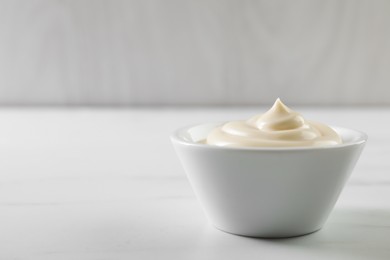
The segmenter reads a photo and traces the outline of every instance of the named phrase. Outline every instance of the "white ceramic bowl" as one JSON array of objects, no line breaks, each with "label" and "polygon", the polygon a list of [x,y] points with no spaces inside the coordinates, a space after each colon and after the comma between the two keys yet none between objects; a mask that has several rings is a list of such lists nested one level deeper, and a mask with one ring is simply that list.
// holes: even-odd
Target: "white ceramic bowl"
[{"label": "white ceramic bowl", "polygon": [[217,228],[223,231],[239,235],[258,237],[289,237],[307,234],[319,230],[323,225],[329,215],[358,159],[367,139],[366,134],[354,130],[337,127],[331,127],[341,135],[344,144],[335,146],[321,147],[269,148],[231,148],[214,146],[200,143],[212,129],[221,124],[204,124],[180,129],[171,136],[172,142],[195,193],[211,223]]}]

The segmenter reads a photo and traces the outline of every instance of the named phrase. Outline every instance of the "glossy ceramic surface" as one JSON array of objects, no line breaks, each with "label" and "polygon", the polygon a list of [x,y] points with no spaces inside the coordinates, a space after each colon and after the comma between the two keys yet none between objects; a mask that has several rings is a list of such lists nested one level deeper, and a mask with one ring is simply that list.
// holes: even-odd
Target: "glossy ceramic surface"
[{"label": "glossy ceramic surface", "polygon": [[262,237],[289,237],[307,234],[321,229],[339,196],[359,157],[367,139],[365,134],[354,130],[337,127],[333,127],[341,136],[343,140],[343,145],[323,147],[269,148],[227,148],[207,145],[200,143],[217,124],[205,124],[182,128],[172,135],[171,139],[177,154],[184,168],[190,182],[207,216],[216,228],[230,233],[247,236]]}]

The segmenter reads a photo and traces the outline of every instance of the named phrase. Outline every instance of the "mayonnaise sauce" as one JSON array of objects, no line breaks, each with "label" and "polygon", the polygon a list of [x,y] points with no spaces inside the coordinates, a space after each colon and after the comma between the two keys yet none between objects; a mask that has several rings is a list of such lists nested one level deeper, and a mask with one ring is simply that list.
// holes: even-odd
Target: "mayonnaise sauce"
[{"label": "mayonnaise sauce", "polygon": [[254,116],[246,121],[234,121],[226,123],[210,132],[205,142],[207,144],[219,146],[240,147],[286,147],[325,146],[341,144],[342,142],[340,136],[330,127],[320,123],[306,120],[298,113],[292,110],[282,103],[280,99],[277,99],[271,109],[263,114]]}]

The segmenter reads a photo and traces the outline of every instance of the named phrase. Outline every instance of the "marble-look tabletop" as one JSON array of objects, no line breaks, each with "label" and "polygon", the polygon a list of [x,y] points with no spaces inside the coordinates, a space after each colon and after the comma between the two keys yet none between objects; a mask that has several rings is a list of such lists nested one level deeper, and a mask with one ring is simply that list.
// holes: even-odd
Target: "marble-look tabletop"
[{"label": "marble-look tabletop", "polygon": [[168,139],[169,134],[179,127],[196,123],[246,118],[265,109],[260,107],[232,107],[228,108],[144,108],[123,109],[81,108],[77,109],[13,108],[0,109],[0,260],[58,260],[169,259],[390,259],[390,108],[303,108],[299,109],[306,117],[330,124],[353,128],[366,132],[369,136],[369,141],[359,161],[324,228],[310,235],[287,239],[261,239],[242,237],[221,232],[208,223],[194,195]]}]

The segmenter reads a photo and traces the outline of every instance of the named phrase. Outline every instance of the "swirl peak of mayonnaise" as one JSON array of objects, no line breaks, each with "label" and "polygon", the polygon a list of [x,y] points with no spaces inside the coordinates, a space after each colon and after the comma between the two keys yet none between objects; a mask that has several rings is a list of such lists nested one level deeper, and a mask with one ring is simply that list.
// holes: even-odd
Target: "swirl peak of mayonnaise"
[{"label": "swirl peak of mayonnaise", "polygon": [[326,125],[316,122],[306,120],[298,113],[292,110],[282,103],[282,101],[278,98],[270,109],[263,114],[257,115],[245,121],[234,121],[226,123],[216,128],[209,133],[205,142],[210,145],[236,147],[296,147],[319,146],[327,146],[341,144],[342,142],[340,137],[333,129]]}]

